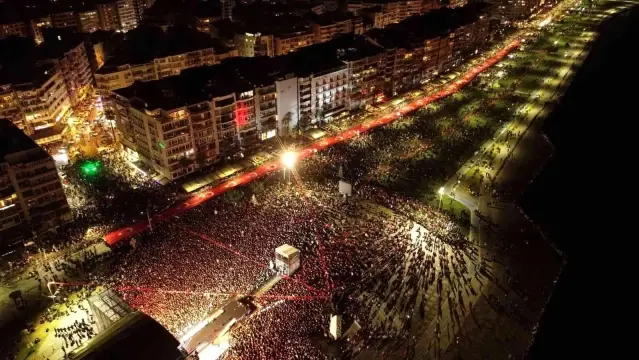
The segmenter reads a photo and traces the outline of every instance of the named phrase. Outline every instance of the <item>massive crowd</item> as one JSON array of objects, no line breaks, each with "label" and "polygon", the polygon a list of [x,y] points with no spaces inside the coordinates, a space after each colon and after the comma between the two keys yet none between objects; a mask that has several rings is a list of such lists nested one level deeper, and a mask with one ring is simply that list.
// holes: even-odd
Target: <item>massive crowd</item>
[{"label": "massive crowd", "polygon": [[[382,303],[387,313],[410,312],[409,301],[415,301],[416,290],[407,290],[408,285],[439,283],[439,290],[445,290],[446,274],[466,272],[474,249],[452,219],[416,201],[393,195],[383,189],[367,185],[356,188],[356,194],[347,202],[337,191],[337,173],[323,163],[336,160],[332,152],[315,158],[299,168],[299,177],[285,183],[277,176],[267,179],[264,186],[235,190],[235,195],[221,197],[157,226],[143,237],[135,248],[114,258],[108,270],[90,275],[90,282],[106,285],[118,291],[129,304],[152,315],[179,338],[209,314],[235,296],[252,294],[274,276],[273,264],[275,247],[288,243],[301,251],[302,267],[293,277],[280,280],[265,296],[253,299],[259,309],[234,330],[234,339],[228,358],[322,358],[320,347],[314,339],[325,339],[332,308],[330,298],[336,292],[350,293],[345,317],[359,320],[368,348],[384,334],[398,343],[408,335],[406,328],[390,331],[397,324],[391,318],[381,322],[375,319]],[[422,225],[418,234],[412,229],[412,220]],[[404,280],[391,280],[397,273],[406,275]],[[408,273],[402,269],[405,263],[411,263]],[[378,280],[385,282],[387,289],[382,291]],[[394,215],[380,215],[384,208]]]}]

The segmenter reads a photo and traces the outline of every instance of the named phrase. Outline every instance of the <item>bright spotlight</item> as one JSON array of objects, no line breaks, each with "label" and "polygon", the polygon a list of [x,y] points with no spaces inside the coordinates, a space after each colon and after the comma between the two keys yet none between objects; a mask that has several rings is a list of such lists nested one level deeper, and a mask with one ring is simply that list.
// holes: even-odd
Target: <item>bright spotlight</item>
[{"label": "bright spotlight", "polygon": [[294,167],[297,160],[297,155],[295,152],[287,151],[282,156],[281,161],[284,166],[288,169],[292,169]]},{"label": "bright spotlight", "polygon": [[438,191],[439,195],[443,195],[445,190],[444,187],[440,187]]}]

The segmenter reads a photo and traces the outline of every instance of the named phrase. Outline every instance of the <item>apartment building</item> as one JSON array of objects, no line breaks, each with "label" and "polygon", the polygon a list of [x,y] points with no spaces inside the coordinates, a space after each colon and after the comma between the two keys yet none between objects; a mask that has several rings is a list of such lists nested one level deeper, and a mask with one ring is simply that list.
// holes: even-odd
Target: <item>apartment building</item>
[{"label": "apartment building", "polygon": [[78,11],[76,15],[77,19],[77,26],[79,31],[82,32],[92,33],[100,28],[100,23],[98,14],[98,10],[91,9],[87,10]]},{"label": "apartment building", "polygon": [[477,51],[488,39],[488,20],[485,13],[486,7],[482,4],[474,4],[465,7],[454,9],[445,8],[408,19],[398,24],[391,25],[384,29],[373,29],[367,34],[370,39],[386,49],[386,57],[384,69],[384,84],[385,92],[392,95],[414,88],[427,81],[435,75],[441,72],[445,72],[461,62],[465,57]]},{"label": "apartment building", "polygon": [[332,68],[328,69],[324,71],[311,73],[307,76],[300,76],[299,80],[300,102],[299,106],[300,110],[300,119],[310,116],[311,124],[325,120],[338,112],[345,110],[347,106],[348,70],[345,64],[341,63]]},{"label": "apartment building", "polygon": [[138,19],[139,24],[142,20],[147,9],[148,9],[154,5],[155,1],[156,0],[135,0],[134,2],[136,10],[136,15]]},{"label": "apartment building", "polygon": [[138,14],[140,9],[145,10],[145,6],[140,7],[139,0],[101,0],[95,5],[95,9],[97,12],[100,30],[117,30],[125,32],[129,31],[137,27],[140,19]]},{"label": "apartment building", "polygon": [[76,34],[67,32],[51,32],[51,34],[45,33],[45,42],[37,47],[39,60],[54,63],[59,68],[69,95],[69,99],[73,107],[82,101],[92,87],[93,79],[90,63],[86,48],[82,37]]},{"label": "apartment building", "polygon": [[30,20],[29,23],[34,40],[36,44],[40,44],[44,40],[43,36],[42,29],[47,28],[52,28],[52,22],[50,16],[44,16],[42,17],[38,17]]},{"label": "apartment building", "polygon": [[204,33],[211,34],[211,25],[218,20],[222,19],[221,15],[197,15],[194,17],[195,23],[195,28],[196,30]]},{"label": "apartment building", "polygon": [[0,24],[0,40],[11,36],[26,37],[30,37],[30,29],[26,22],[20,21],[11,22]]},{"label": "apartment building", "polygon": [[0,85],[0,119],[9,119],[21,129],[28,134],[32,134],[34,130],[26,120],[21,108],[20,99],[15,89],[11,83],[7,84],[4,80],[0,82],[5,84]]},{"label": "apartment building", "polygon": [[57,28],[63,28],[70,27],[77,28],[78,26],[76,15],[75,11],[62,11],[60,12],[55,12],[50,15],[51,19],[51,23],[52,27]]},{"label": "apartment building", "polygon": [[136,30],[128,37],[124,41],[111,59],[95,74],[96,84],[99,89],[112,90],[130,86],[135,81],[149,81],[180,74],[184,69],[219,63],[225,59],[238,56],[238,51],[222,45],[218,39],[212,39],[206,35],[191,29],[183,28],[169,28],[166,33],[159,28]]},{"label": "apartment building", "polygon": [[265,128],[272,125],[269,119],[275,114],[268,114],[273,106],[274,92],[273,86],[252,83],[236,75],[234,68],[225,65],[190,69],[178,76],[150,82],[139,82],[130,87],[113,91],[113,95],[108,105],[114,109],[121,142],[129,152],[168,181],[188,175],[198,168],[253,147],[260,139],[258,132],[258,119],[265,119]]},{"label": "apartment building", "polygon": [[284,55],[314,44],[314,40],[315,36],[310,30],[305,30],[292,33],[282,33],[273,35],[274,43],[274,52],[275,56]]},{"label": "apartment building", "polygon": [[348,11],[363,17],[374,28],[383,28],[389,25],[398,23],[414,15],[421,15],[431,10],[439,8],[439,2],[435,0],[364,0],[362,1],[348,1],[347,8]]},{"label": "apartment building", "polygon": [[231,19],[232,21],[233,15],[233,10],[235,7],[235,0],[220,0],[221,6],[221,14],[222,18],[227,19]]},{"label": "apartment building", "polygon": [[277,89],[275,83],[269,83],[269,84],[257,87],[255,90],[255,106],[257,130],[259,140],[263,141],[274,137],[279,134],[277,102]]},{"label": "apartment building", "polygon": [[138,23],[138,19],[135,0],[119,0],[115,2],[117,12],[120,30],[126,32],[131,30],[137,27]]},{"label": "apartment building", "polygon": [[312,26],[314,37],[314,42],[317,43],[327,42],[342,35],[351,33],[361,35],[364,31],[362,18],[352,15],[332,12],[316,16],[312,21]]},{"label": "apartment building", "polygon": [[96,11],[98,12],[98,16],[100,27],[100,29],[107,31],[110,30],[121,30],[120,22],[119,21],[117,4],[114,2],[106,2],[102,3],[96,3]]},{"label": "apartment building", "polygon": [[243,32],[234,35],[233,41],[234,45],[238,52],[238,56],[246,57],[265,56],[271,57],[275,56],[274,37],[273,35],[264,35],[260,33],[254,33]]},{"label": "apartment building", "polygon": [[347,107],[349,110],[363,107],[367,105],[372,105],[379,96],[383,94],[383,70],[385,65],[386,55],[385,49],[364,39],[363,37],[357,37],[353,38],[344,38],[335,40],[335,46],[339,48],[337,52],[337,58],[346,64],[348,77]]},{"label": "apartment building", "polygon": [[19,245],[31,238],[56,229],[60,226],[72,220],[72,216],[53,159],[27,135],[8,119],[0,119],[0,247],[5,251],[15,245]]},{"label": "apartment building", "polygon": [[527,19],[534,13],[540,10],[544,3],[544,1],[538,0],[491,0],[487,2],[493,4],[492,13],[493,17],[498,19],[504,23],[508,23],[515,22]]},{"label": "apartment building", "polygon": [[53,63],[45,63],[37,66],[29,65],[19,68],[8,69],[0,77],[5,80],[0,83],[0,114],[9,117],[22,130],[29,135],[34,135],[39,131],[53,127],[65,116],[71,105],[64,80],[58,66]]}]

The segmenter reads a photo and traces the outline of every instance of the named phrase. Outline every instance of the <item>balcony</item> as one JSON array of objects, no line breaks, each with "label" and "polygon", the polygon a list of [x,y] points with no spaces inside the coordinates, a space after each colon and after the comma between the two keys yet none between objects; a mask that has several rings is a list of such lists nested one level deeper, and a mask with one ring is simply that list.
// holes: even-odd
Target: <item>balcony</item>
[{"label": "balcony", "polygon": [[275,115],[277,112],[277,111],[274,107],[273,109],[266,111],[264,111],[260,112],[260,117],[263,118],[267,118],[267,117]]}]

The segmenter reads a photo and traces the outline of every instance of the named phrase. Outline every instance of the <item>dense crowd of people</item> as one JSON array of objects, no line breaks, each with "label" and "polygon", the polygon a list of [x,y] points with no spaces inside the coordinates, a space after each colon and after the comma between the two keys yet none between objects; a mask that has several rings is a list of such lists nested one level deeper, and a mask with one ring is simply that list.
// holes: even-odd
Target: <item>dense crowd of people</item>
[{"label": "dense crowd of people", "polygon": [[[91,281],[116,289],[128,303],[154,317],[179,338],[231,298],[251,295],[275,275],[274,265],[275,249],[282,244],[288,244],[300,250],[303,265],[293,277],[280,280],[264,297],[253,298],[259,309],[234,331],[234,342],[228,354],[228,358],[322,358],[322,353],[312,339],[325,337],[332,308],[330,298],[336,292],[352,293],[346,316],[359,319],[370,343],[395,322],[374,323],[372,309],[394,297],[402,299],[401,308],[409,312],[408,300],[417,290],[406,293],[405,287],[427,275],[429,283],[442,282],[444,274],[468,269],[466,263],[472,251],[463,233],[448,216],[420,203],[369,185],[361,185],[347,202],[337,191],[337,175],[326,162],[335,160],[333,152],[313,159],[299,167],[299,176],[285,183],[277,175],[267,179],[262,186],[235,190],[234,194],[220,197],[169,221],[154,226],[153,232],[146,233],[135,248],[114,258],[108,270],[90,276]],[[408,225],[414,221],[422,225],[418,243],[423,245],[430,257],[418,253]],[[408,259],[416,263],[406,281],[390,281]],[[381,279],[395,287],[372,296],[380,284],[370,279]],[[388,209],[394,213],[388,217],[377,214],[377,206]],[[389,332],[397,342],[408,334],[404,331]],[[397,300],[385,310],[392,311]],[[440,256],[450,260],[435,260]],[[464,255],[451,255],[457,251]]]},{"label": "dense crowd of people", "polygon": [[[74,213],[77,223],[92,225],[100,225],[107,224],[112,228],[145,218],[147,211],[155,213],[175,202],[179,195],[178,189],[171,186],[162,186],[140,170],[136,169],[125,157],[123,152],[103,153],[98,159],[78,159],[72,165],[68,165],[63,171],[64,176],[63,185],[70,207]],[[82,168],[88,161],[96,164],[97,168],[96,172],[85,172]]]}]

